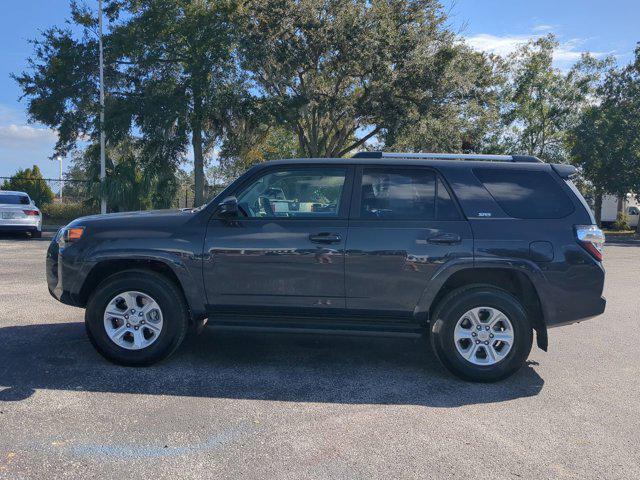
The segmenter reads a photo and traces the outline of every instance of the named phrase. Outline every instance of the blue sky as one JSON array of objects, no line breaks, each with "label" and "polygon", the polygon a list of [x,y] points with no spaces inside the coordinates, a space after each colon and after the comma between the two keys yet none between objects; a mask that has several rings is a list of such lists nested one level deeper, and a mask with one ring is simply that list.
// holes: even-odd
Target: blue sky
[{"label": "blue sky", "polygon": [[[640,0],[477,0],[441,0],[450,14],[449,23],[476,48],[502,54],[510,52],[521,42],[551,32],[557,35],[561,45],[555,60],[558,67],[565,68],[577,59],[582,51],[591,51],[600,55],[613,54],[621,64],[630,61],[636,42],[640,40],[638,25],[640,15]],[[3,0],[0,21],[0,140],[0,176],[9,176],[19,168],[38,164],[46,176],[57,177],[58,163],[49,160],[56,137],[56,133],[41,126],[28,124],[25,111],[25,103],[18,100],[20,92],[9,74],[23,70],[31,50],[28,40],[37,36],[38,32],[50,26],[63,24],[69,13],[68,0]],[[97,0],[86,0],[89,5],[97,4]]]}]

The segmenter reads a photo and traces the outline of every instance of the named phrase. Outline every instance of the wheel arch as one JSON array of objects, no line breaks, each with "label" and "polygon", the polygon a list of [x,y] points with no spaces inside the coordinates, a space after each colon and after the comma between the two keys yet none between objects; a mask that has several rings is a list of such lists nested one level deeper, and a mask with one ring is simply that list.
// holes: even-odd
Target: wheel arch
[{"label": "wheel arch", "polygon": [[205,309],[204,304],[191,289],[195,287],[195,283],[186,269],[177,268],[165,259],[137,257],[139,258],[112,258],[100,259],[94,264],[86,275],[77,296],[77,305],[85,308],[91,294],[102,281],[114,274],[129,270],[150,271],[162,275],[176,285],[178,289],[182,294],[189,310],[190,323],[195,323],[203,320]]},{"label": "wheel arch", "polygon": [[451,292],[459,288],[475,284],[482,285],[490,285],[504,290],[512,294],[521,302],[528,314],[536,334],[536,341],[539,348],[546,351],[548,346],[547,329],[545,319],[545,311],[540,292],[535,283],[527,273],[521,269],[512,268],[505,266],[482,266],[457,269],[443,279],[438,289],[430,290],[437,293],[427,296],[423,296],[423,300],[429,301],[420,308],[426,313],[427,319],[431,319],[434,312],[440,302]]}]

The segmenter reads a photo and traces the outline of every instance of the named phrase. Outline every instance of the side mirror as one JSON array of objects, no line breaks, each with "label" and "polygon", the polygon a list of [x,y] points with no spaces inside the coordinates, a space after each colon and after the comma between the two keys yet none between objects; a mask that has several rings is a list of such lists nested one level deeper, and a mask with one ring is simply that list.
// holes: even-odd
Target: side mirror
[{"label": "side mirror", "polygon": [[218,215],[222,217],[236,217],[239,211],[238,206],[237,198],[234,196],[224,198],[220,204],[218,204],[217,211]]}]

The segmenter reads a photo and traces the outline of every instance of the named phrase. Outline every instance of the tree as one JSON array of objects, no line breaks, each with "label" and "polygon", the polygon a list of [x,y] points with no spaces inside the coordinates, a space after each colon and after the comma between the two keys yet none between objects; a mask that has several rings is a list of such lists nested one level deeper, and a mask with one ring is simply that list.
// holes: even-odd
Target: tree
[{"label": "tree", "polygon": [[105,197],[112,211],[120,211],[144,210],[152,207],[165,208],[171,207],[179,185],[176,175],[172,172],[170,176],[166,176],[144,161],[141,152],[144,142],[132,138],[128,138],[111,147],[106,166],[108,176],[104,183],[100,182],[99,145],[94,143],[90,145],[74,158],[73,168],[84,172],[86,180],[87,198],[84,203],[97,210],[100,198]]},{"label": "tree", "polygon": [[8,180],[3,181],[2,190],[6,190],[21,191],[27,193],[37,206],[41,207],[48,204],[52,203],[54,196],[53,192],[44,179],[40,170],[36,164],[30,169],[21,169]]},{"label": "tree", "polygon": [[[196,203],[203,202],[205,154],[211,150],[222,130],[221,116],[225,111],[217,102],[228,95],[238,84],[234,48],[236,4],[235,0],[209,2],[188,0],[107,0],[105,10],[111,27],[105,38],[106,130],[109,149],[133,134],[140,135],[142,160],[173,176],[190,143],[193,151]],[[98,112],[96,16],[85,7],[72,3],[72,22],[83,29],[82,37],[76,38],[70,29],[50,28],[34,44],[35,50],[27,71],[15,77],[29,101],[28,111],[31,119],[57,129],[60,133],[55,154],[64,154],[76,146],[79,138],[88,135],[95,141],[99,133]]]},{"label": "tree", "polygon": [[596,90],[597,101],[583,112],[576,126],[569,131],[572,159],[580,168],[584,176],[593,187],[595,193],[594,209],[599,224],[603,194],[610,194],[622,197],[631,191],[637,194],[640,189],[640,45],[636,50],[636,60],[622,69],[611,69],[602,83]]},{"label": "tree", "polygon": [[[634,61],[623,69],[620,80],[618,108],[624,113],[624,119],[620,134],[626,139],[623,159],[624,170],[627,174],[627,186],[625,193],[630,191],[635,193],[636,197],[640,200],[640,42],[636,45]],[[640,221],[636,228],[636,233],[640,235]]]},{"label": "tree", "polygon": [[368,141],[379,137],[389,145],[393,145],[413,113],[423,114],[445,103],[457,101],[455,88],[445,78],[459,58],[455,36],[445,27],[445,16],[439,3],[434,0],[367,1],[363,0],[248,0],[245,18],[245,34],[241,40],[241,58],[260,96],[268,102],[278,125],[296,134],[301,155],[312,157],[340,157],[360,148]]},{"label": "tree", "polygon": [[560,162],[568,160],[567,141],[567,133],[577,120],[582,109],[588,107],[593,93],[603,73],[612,63],[611,58],[600,61],[589,55],[585,55],[568,72],[564,73],[553,66],[553,56],[558,43],[552,34],[532,41],[519,48],[509,59],[509,78],[502,102],[504,110],[503,117],[506,130],[502,142],[508,150],[537,156],[546,160]]},{"label": "tree", "polygon": [[255,164],[265,161],[287,158],[292,158],[300,156],[298,146],[298,139],[292,132],[279,126],[252,126],[249,118],[238,118],[232,129],[228,129],[226,138],[219,156],[219,164],[216,170],[216,175],[226,183],[236,178]]},{"label": "tree", "polygon": [[601,224],[601,215],[603,195],[610,192],[611,186],[615,184],[615,178],[620,174],[616,149],[614,145],[616,141],[616,121],[609,117],[609,112],[598,105],[589,108],[583,113],[579,122],[569,133],[569,139],[573,161],[580,169],[582,176],[593,186],[594,210],[597,223]]},{"label": "tree", "polygon": [[475,51],[459,43],[451,49],[453,57],[441,74],[442,90],[451,92],[449,98],[425,108],[416,108],[410,109],[395,136],[387,135],[385,148],[400,151],[431,151],[479,153],[484,152],[496,153],[502,148],[498,142],[501,125],[500,95],[506,79],[506,63],[500,57]]}]

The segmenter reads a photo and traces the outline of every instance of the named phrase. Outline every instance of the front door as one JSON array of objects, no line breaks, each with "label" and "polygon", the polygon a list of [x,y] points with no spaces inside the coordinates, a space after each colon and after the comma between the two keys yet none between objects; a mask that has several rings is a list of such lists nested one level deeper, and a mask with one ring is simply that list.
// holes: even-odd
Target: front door
[{"label": "front door", "polygon": [[350,168],[345,166],[292,165],[264,168],[233,192],[237,198],[241,215],[236,219],[212,218],[208,226],[205,242],[204,279],[208,303],[213,313],[234,313],[269,314],[271,308],[280,313],[302,314],[319,313],[325,310],[345,309],[344,257],[351,177]]},{"label": "front door", "polygon": [[430,280],[445,263],[458,258],[471,259],[473,254],[473,237],[469,224],[462,216],[443,181],[433,169],[419,167],[399,167],[374,166],[359,169],[353,199],[346,258],[346,300],[348,309],[374,315],[391,316],[398,319],[412,319],[413,313]]}]

